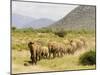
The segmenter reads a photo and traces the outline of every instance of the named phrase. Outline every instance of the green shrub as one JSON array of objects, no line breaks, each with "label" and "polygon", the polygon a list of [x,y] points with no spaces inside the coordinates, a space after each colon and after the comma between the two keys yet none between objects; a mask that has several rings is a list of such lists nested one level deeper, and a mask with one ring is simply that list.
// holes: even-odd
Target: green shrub
[{"label": "green shrub", "polygon": [[13,27],[10,28],[14,31],[15,29],[16,31],[16,27],[13,26]]},{"label": "green shrub", "polygon": [[53,31],[49,28],[48,28],[42,27],[44,28],[36,29],[37,32],[42,33],[49,33]]},{"label": "green shrub", "polygon": [[31,28],[25,28],[21,29],[24,33],[29,32],[34,32],[34,29],[30,27]]},{"label": "green shrub", "polygon": [[32,33],[30,32],[34,33],[32,32],[36,33],[36,30],[30,27],[31,28],[17,28],[13,31],[19,33],[21,34],[22,33]]},{"label": "green shrub", "polygon": [[79,63],[83,65],[92,65],[96,64],[96,52],[92,50],[90,51],[85,53],[81,55],[79,59]]},{"label": "green shrub", "polygon": [[54,33],[56,35],[60,37],[64,37],[66,34],[66,32],[62,30],[60,31],[58,31]]}]

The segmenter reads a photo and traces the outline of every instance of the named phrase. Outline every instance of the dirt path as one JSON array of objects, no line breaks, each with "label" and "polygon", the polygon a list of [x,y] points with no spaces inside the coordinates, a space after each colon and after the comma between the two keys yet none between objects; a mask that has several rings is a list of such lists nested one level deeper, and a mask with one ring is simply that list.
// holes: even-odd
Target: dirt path
[{"label": "dirt path", "polygon": [[[26,66],[18,64],[13,64],[13,66],[12,70],[13,74],[19,73],[23,73],[34,72],[38,72],[51,71],[51,69],[46,68],[39,65],[32,65]],[[19,67],[20,67],[20,68],[19,69]]]},{"label": "dirt path", "polygon": [[[13,61],[12,64],[12,70],[13,74],[18,73],[22,73],[35,72],[39,72],[50,71],[52,70],[46,67],[44,67],[38,64],[36,65],[32,65],[27,62],[24,61],[27,60],[28,61],[29,60],[29,56],[30,56],[28,51],[13,51],[12,54]],[[26,66],[23,64],[25,63],[29,64]],[[26,57],[27,57],[27,58],[26,59]],[[20,59],[19,60],[19,58],[20,58]],[[21,59],[22,59],[22,60],[21,61]]]}]

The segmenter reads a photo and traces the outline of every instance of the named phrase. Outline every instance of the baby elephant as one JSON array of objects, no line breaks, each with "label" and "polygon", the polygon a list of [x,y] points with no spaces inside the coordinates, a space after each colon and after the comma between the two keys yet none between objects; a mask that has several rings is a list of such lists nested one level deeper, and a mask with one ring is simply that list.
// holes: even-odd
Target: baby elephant
[{"label": "baby elephant", "polygon": [[41,46],[41,57],[44,58],[48,58],[49,52],[48,47],[43,46],[42,48]]}]

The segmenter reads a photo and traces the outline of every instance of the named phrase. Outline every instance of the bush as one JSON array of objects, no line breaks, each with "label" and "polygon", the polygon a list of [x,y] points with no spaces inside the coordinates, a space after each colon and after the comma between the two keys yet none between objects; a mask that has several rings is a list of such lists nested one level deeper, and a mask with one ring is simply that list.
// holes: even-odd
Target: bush
[{"label": "bush", "polygon": [[30,27],[31,28],[24,28],[20,30],[23,30],[21,31],[25,33],[28,32],[34,32],[34,29]]},{"label": "bush", "polygon": [[92,65],[96,64],[96,52],[92,50],[90,51],[85,53],[81,55],[79,59],[79,63],[83,65]]},{"label": "bush", "polygon": [[16,31],[16,27],[15,27],[10,28],[14,31],[15,29]]},{"label": "bush", "polygon": [[42,27],[44,28],[36,29],[37,32],[42,33],[49,33],[53,31],[49,28],[48,28]]},{"label": "bush", "polygon": [[56,35],[60,37],[64,37],[66,34],[66,32],[62,30],[62,31],[55,32],[55,36]]}]

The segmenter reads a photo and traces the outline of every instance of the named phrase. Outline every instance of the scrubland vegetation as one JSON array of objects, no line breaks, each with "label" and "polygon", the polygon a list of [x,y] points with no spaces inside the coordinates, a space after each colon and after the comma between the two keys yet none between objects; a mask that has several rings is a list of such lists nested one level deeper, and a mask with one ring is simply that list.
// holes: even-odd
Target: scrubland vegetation
[{"label": "scrubland vegetation", "polygon": [[[95,53],[96,50],[95,45],[95,31],[91,30],[84,29],[76,30],[66,30],[60,29],[62,30],[57,29],[53,29],[53,30],[45,28],[39,29],[26,28],[22,29],[18,29],[14,27],[12,29],[12,34],[11,32],[12,38],[12,67],[13,73],[18,73],[35,72],[40,72],[51,71],[55,71],[72,70],[78,70],[91,69],[95,69],[96,60]],[[85,44],[86,46],[79,49],[73,54],[64,54],[63,57],[56,57],[53,59],[51,59],[45,58],[39,61],[38,61],[36,65],[31,65],[30,63],[31,61],[30,56],[30,52],[28,47],[28,43],[31,41],[38,41],[43,46],[49,47],[48,46],[48,42],[53,41],[54,41],[65,44],[67,48],[66,42],[67,44],[67,41],[75,39],[79,39],[82,38],[85,40]],[[92,51],[90,50],[93,49]]]}]

